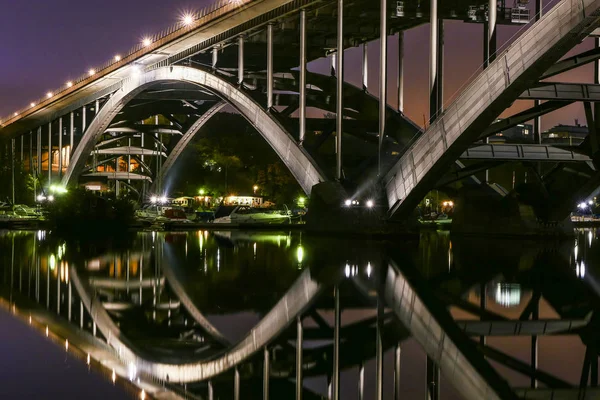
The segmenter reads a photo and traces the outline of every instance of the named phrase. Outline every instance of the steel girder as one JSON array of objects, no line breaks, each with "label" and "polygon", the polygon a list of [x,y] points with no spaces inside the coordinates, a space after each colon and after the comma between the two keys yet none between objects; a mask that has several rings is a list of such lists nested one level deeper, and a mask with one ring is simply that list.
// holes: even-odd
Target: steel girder
[{"label": "steel girder", "polygon": [[524,91],[519,97],[519,99],[526,100],[539,100],[574,101],[600,101],[600,85],[594,84],[564,83],[540,83]]},{"label": "steel girder", "polygon": [[468,148],[461,156],[460,159],[479,160],[508,161],[532,161],[555,162],[591,162],[590,157],[571,150],[562,149],[551,145],[525,144],[483,144]]}]

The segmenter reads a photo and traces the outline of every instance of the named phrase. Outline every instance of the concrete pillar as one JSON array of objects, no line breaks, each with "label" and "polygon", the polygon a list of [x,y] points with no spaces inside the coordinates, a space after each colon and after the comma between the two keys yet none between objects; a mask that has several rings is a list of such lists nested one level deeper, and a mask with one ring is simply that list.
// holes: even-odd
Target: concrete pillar
[{"label": "concrete pillar", "polygon": [[303,330],[302,321],[301,317],[297,317],[296,325],[297,325],[296,355],[296,400],[302,400],[303,380]]},{"label": "concrete pillar", "polygon": [[84,325],[84,306],[82,301],[80,301],[80,316],[79,320],[80,324],[80,329],[83,329]]},{"label": "concrete pillar", "polygon": [[440,396],[440,386],[439,388],[440,380],[439,369],[435,362],[427,356],[427,364],[426,369],[427,381],[427,385],[426,400],[439,400]]},{"label": "concrete pillar", "polygon": [[59,120],[59,130],[58,145],[59,151],[58,168],[59,174],[58,172],[59,181],[62,177],[63,157],[62,147],[63,145],[62,141],[63,131],[62,117],[60,117]]},{"label": "concrete pillar", "polygon": [[362,60],[362,87],[365,92],[368,92],[368,43],[364,41],[363,45]]},{"label": "concrete pillar", "polygon": [[358,400],[365,400],[364,393],[364,378],[365,378],[364,374],[365,370],[364,363],[360,362],[362,363],[359,365],[359,369],[358,390]]},{"label": "concrete pillar", "polygon": [[243,36],[239,36],[238,39],[238,84],[243,84],[244,78],[244,40]]},{"label": "concrete pillar", "polygon": [[[12,180],[11,185],[12,199],[12,203],[14,206],[15,202],[15,138],[11,139],[11,174]],[[13,239],[14,241],[14,237],[13,235]]]},{"label": "concrete pillar", "polygon": [[340,356],[339,354],[340,336],[341,318],[339,285],[334,286],[334,340],[333,359],[332,392],[331,398],[334,400],[340,400],[340,381],[339,360]]},{"label": "concrete pillar", "polygon": [[[482,313],[485,312],[487,305],[487,292],[486,287],[484,282],[483,281],[480,285],[480,309]],[[480,336],[479,341],[483,347],[486,343],[486,337],[484,336]],[[481,320],[483,320],[483,317],[480,317]],[[486,173],[487,175],[487,170]]]},{"label": "concrete pillar", "polygon": [[50,186],[52,182],[52,125],[51,121],[48,125],[48,186]]},{"label": "concrete pillar", "polygon": [[438,46],[437,53],[437,87],[436,85],[437,93],[436,97],[437,99],[437,116],[439,116],[444,110],[443,92],[444,86],[444,22],[443,18],[438,18],[438,33],[437,46]]},{"label": "concrete pillar", "polygon": [[[534,143],[542,144],[542,140],[541,133],[542,131],[541,116],[539,116],[534,119],[534,128],[533,126],[534,134]],[[535,5],[535,20],[537,21],[541,18],[542,14],[542,0],[536,0]],[[598,76],[598,71],[600,68],[600,63],[597,59],[594,63],[595,67],[595,78]],[[540,105],[540,100],[534,100],[534,107],[535,107]],[[599,42],[599,38],[595,38],[594,40],[597,48]],[[598,83],[595,79],[596,84]]]},{"label": "concrete pillar", "polygon": [[263,373],[263,400],[269,400],[269,389],[270,369],[270,358],[269,351],[267,347],[265,347],[264,350]]},{"label": "concrete pillar", "polygon": [[[530,355],[531,359],[531,368],[535,371],[538,367],[538,337],[535,335],[531,335],[531,351]],[[532,311],[532,320],[537,320],[539,317],[539,299]],[[537,380],[533,377],[531,377],[530,386],[532,388],[537,388],[538,384]]]},{"label": "concrete pillar", "polygon": [[404,57],[404,32],[400,31],[398,34],[398,57],[397,78],[398,100],[398,111],[402,113],[404,112]]},{"label": "concrete pillar", "polygon": [[209,380],[208,383],[208,400],[214,400],[214,393],[213,388],[212,381]]},{"label": "concrete pillar", "polygon": [[[33,174],[34,169],[33,162],[33,133],[31,130],[29,133],[29,173]],[[36,194],[37,193],[34,193],[34,197]]]},{"label": "concrete pillar", "polygon": [[71,322],[72,316],[72,285],[70,280],[69,279],[68,286],[68,321]]},{"label": "concrete pillar", "polygon": [[20,138],[20,159],[22,165],[24,161],[24,135],[21,135]]},{"label": "concrete pillar", "polygon": [[401,346],[399,342],[395,347],[394,368],[394,393],[393,400],[401,400],[400,388],[401,370]]},{"label": "concrete pillar", "polygon": [[82,108],[82,130],[81,134],[83,135],[85,133],[86,127],[86,108],[85,104]]},{"label": "concrete pillar", "polygon": [[385,132],[386,118],[387,92],[387,0],[380,0],[380,69],[379,92],[379,129],[378,133],[379,137],[378,146],[378,177],[381,173],[381,158],[384,136]]},{"label": "concrete pillar", "polygon": [[215,70],[217,66],[218,58],[218,49],[216,46],[212,48],[212,69]]},{"label": "concrete pillar", "polygon": [[[336,179],[341,181],[343,167],[342,159],[343,113],[343,90],[344,76],[343,72],[344,56],[343,23],[343,14],[344,0],[337,0],[337,49],[336,58],[337,63],[336,73],[337,79],[336,102]],[[338,400],[335,396],[334,399]]]},{"label": "concrete pillar", "polygon": [[307,70],[306,41],[306,10],[302,9],[300,12],[300,72],[299,76],[300,80],[299,85],[299,141],[301,145],[304,141],[306,130],[306,74]]},{"label": "concrete pillar", "polygon": [[438,70],[437,72],[438,64],[437,60],[438,50],[437,40],[438,38],[438,27],[437,4],[437,0],[430,0],[430,39],[429,76],[430,106],[429,112],[430,118],[430,123],[434,121],[437,117],[438,105],[437,97],[438,93],[437,87],[438,83]]},{"label": "concrete pillar", "polygon": [[70,153],[72,156],[74,149],[74,112],[71,112],[70,115],[70,139],[69,143],[70,147]]},{"label": "concrete pillar", "polygon": [[385,301],[382,288],[379,289],[377,299],[377,309],[376,332],[376,353],[375,357],[376,363],[376,393],[375,400],[383,400],[383,356],[384,358],[383,349],[383,333],[384,313]]},{"label": "concrete pillar", "polygon": [[489,0],[488,9],[488,57],[489,61],[488,65],[495,60],[496,56],[497,46],[497,0]]},{"label": "concrete pillar", "polygon": [[273,107],[273,24],[268,24],[267,27],[267,108],[270,109]]},{"label": "concrete pillar", "polygon": [[240,400],[240,376],[239,371],[237,367],[235,367],[234,374],[234,400]]}]

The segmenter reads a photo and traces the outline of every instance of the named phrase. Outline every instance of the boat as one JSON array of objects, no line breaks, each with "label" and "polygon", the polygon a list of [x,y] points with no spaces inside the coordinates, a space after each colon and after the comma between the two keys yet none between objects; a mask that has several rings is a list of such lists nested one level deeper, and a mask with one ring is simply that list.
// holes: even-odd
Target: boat
[{"label": "boat", "polygon": [[220,224],[260,225],[267,224],[289,224],[291,221],[291,213],[285,205],[285,210],[273,210],[261,208],[255,208],[248,206],[239,205],[237,206],[222,206],[216,211],[213,223]]}]

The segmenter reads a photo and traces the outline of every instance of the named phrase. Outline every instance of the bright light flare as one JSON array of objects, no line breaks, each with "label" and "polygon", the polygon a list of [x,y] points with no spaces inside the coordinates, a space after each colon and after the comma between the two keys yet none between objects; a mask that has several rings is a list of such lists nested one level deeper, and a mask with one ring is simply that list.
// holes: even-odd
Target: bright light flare
[{"label": "bright light flare", "polygon": [[50,98],[54,95],[53,94],[52,92],[47,92],[46,96],[48,97],[46,98]]},{"label": "bright light flare", "polygon": [[187,26],[191,25],[194,21],[192,14],[186,13],[181,18],[182,23]]},{"label": "bright light flare", "polygon": [[32,101],[30,104],[30,107],[34,107],[35,105],[34,101],[33,103]]},{"label": "bright light flare", "polygon": [[349,199],[346,199],[344,205],[345,203],[345,206],[349,207],[352,203],[353,202]]},{"label": "bright light flare", "polygon": [[151,196],[150,201],[153,204],[157,203],[158,199],[157,196]]},{"label": "bright light flare", "polygon": [[374,204],[373,200],[369,200],[366,202],[366,206],[369,208],[371,208],[375,205]]},{"label": "bright light flare", "polygon": [[121,61],[121,59],[122,59],[120,55],[115,55],[114,57],[114,61],[117,62]]},{"label": "bright light flare", "polygon": [[88,75],[91,76],[92,76],[96,73],[95,69],[89,69],[88,71]]},{"label": "bright light flare", "polygon": [[148,46],[152,43],[151,39],[147,37],[142,40],[142,42],[143,46],[147,47]]},{"label": "bright light flare", "polygon": [[15,118],[18,114],[17,112],[14,112],[14,113]]},{"label": "bright light flare", "polygon": [[66,84],[67,87],[69,88],[73,86],[73,82],[72,81],[68,81]]}]

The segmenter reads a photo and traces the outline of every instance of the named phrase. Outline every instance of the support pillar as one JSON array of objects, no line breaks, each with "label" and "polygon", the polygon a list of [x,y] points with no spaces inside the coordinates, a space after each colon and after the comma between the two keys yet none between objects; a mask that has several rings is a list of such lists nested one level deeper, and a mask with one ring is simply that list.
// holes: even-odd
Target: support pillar
[{"label": "support pillar", "polygon": [[[32,174],[34,173],[33,158],[33,133],[34,132],[30,131],[29,136],[29,173]],[[34,198],[36,195],[35,190],[34,192]]]},{"label": "support pillar", "polygon": [[52,125],[51,121],[48,125],[48,187],[51,185],[52,181]]},{"label": "support pillar", "polygon": [[[11,139],[11,171],[12,181],[11,185],[12,197],[12,203],[14,206],[15,202],[15,138]],[[14,242],[13,244],[13,253],[14,251]],[[14,237],[13,235],[13,239],[14,241]]]},{"label": "support pillar", "polygon": [[297,317],[297,329],[296,352],[296,400],[302,400],[303,380],[303,330],[302,321],[301,317]]},{"label": "support pillar", "polygon": [[21,135],[20,138],[20,159],[22,165],[24,161],[24,135]]},{"label": "support pillar", "polygon": [[238,84],[243,85],[244,77],[244,40],[243,36],[239,36],[238,41]]},{"label": "support pillar", "polygon": [[362,85],[363,91],[368,92],[368,43],[364,41],[363,45],[362,60]]},{"label": "support pillar", "polygon": [[214,393],[213,388],[212,381],[209,380],[208,383],[208,400],[214,400]]},{"label": "support pillar", "polygon": [[426,376],[427,374],[427,389],[426,400],[439,400],[440,396],[440,381],[439,368],[434,361],[427,357]]},{"label": "support pillar", "polygon": [[264,350],[263,373],[263,400],[269,400],[269,389],[270,369],[270,358],[269,351],[267,347],[265,347]]},{"label": "support pillar", "polygon": [[438,18],[438,32],[437,47],[438,45],[437,54],[437,95],[436,93],[437,101],[437,112],[436,117],[440,115],[444,110],[443,90],[444,88],[444,39],[444,22],[443,18]]},{"label": "support pillar", "polygon": [[267,24],[267,109],[271,109],[273,106],[273,24]]},{"label": "support pillar", "polygon": [[377,309],[376,332],[376,354],[375,358],[376,362],[376,393],[375,400],[383,400],[383,356],[384,358],[383,349],[383,337],[384,309],[385,303],[383,291],[383,285],[380,285],[377,298]]},{"label": "support pillar", "polygon": [[74,150],[74,112],[71,112],[70,115],[70,137],[69,141],[70,149],[70,155],[72,155]]},{"label": "support pillar", "polygon": [[340,400],[340,378],[339,363],[340,327],[341,323],[340,300],[339,286],[337,284],[334,288],[334,338],[333,361],[332,390],[331,396],[332,400]]},{"label": "support pillar", "polygon": [[365,400],[364,393],[364,374],[365,370],[364,363],[360,362],[362,363],[359,366],[359,370],[358,391],[358,400]]},{"label": "support pillar", "polygon": [[397,74],[398,104],[398,111],[403,114],[404,110],[404,32],[400,31],[398,34],[398,59]]},{"label": "support pillar", "polygon": [[394,395],[393,400],[401,400],[400,388],[401,368],[401,346],[399,342],[395,347],[394,368]]},{"label": "support pillar", "polygon": [[[531,367],[533,371],[537,370],[538,366],[538,339],[537,335],[531,335]],[[532,311],[532,320],[538,320],[539,316],[539,299]],[[531,388],[538,388],[538,382],[532,375],[530,385]]]},{"label": "support pillar", "polygon": [[234,374],[234,400],[240,400],[240,376],[239,371],[237,367],[235,367]]},{"label": "support pillar", "polygon": [[68,286],[68,308],[67,306],[68,312],[68,321],[71,322],[72,316],[72,285],[70,280],[69,279]]},{"label": "support pillar", "polygon": [[212,68],[214,71],[217,67],[218,57],[218,49],[216,46],[212,48]]},{"label": "support pillar", "polygon": [[58,144],[59,152],[58,150],[59,155],[58,164],[58,174],[59,180],[62,179],[63,156],[62,147],[63,143],[62,142],[63,130],[62,117],[60,117],[59,120],[59,131]]},{"label": "support pillar", "polygon": [[80,329],[83,329],[84,325],[84,308],[83,303],[84,302],[80,301],[80,316],[79,321],[80,325]]},{"label": "support pillar", "polygon": [[[542,143],[542,139],[541,134],[542,131],[541,116],[539,116],[534,119],[534,142],[540,144]],[[542,16],[543,0],[536,0],[535,5],[535,20],[538,21]],[[595,76],[598,77],[598,71],[600,68],[600,63],[597,59],[594,63],[595,67]],[[598,44],[600,40],[599,38],[594,38],[596,47],[599,47]],[[540,101],[535,99],[534,106],[540,106]]]},{"label": "support pillar", "polygon": [[300,52],[299,97],[299,141],[301,146],[305,138],[306,128],[306,74],[307,70],[306,41],[306,10],[302,9],[300,12]]},{"label": "support pillar", "polygon": [[[488,20],[484,24],[484,64],[483,62],[484,69],[488,67],[489,63],[493,62],[496,57],[497,42],[496,37],[497,4],[497,0],[489,0],[488,7]],[[485,170],[485,183],[489,182],[489,170]],[[489,138],[485,138],[485,143],[489,143]]]},{"label": "support pillar", "polygon": [[[480,283],[480,309],[482,313],[484,313],[486,309],[487,303],[487,293],[486,289],[485,282]],[[481,346],[485,346],[486,344],[486,337],[484,336],[480,336],[479,341]],[[484,320],[483,316],[479,319]]]},{"label": "support pillar", "polygon": [[438,91],[437,87],[438,83],[438,63],[437,59],[438,53],[438,46],[437,42],[438,38],[438,27],[437,4],[437,0],[430,0],[430,40],[429,75],[430,104],[429,111],[430,118],[429,123],[432,123],[437,117],[438,107],[439,105],[437,99]]},{"label": "support pillar", "polygon": [[387,94],[387,0],[380,0],[380,69],[379,92],[379,129],[378,133],[379,137],[378,146],[378,176],[381,176],[381,157],[385,132],[386,116]]},{"label": "support pillar", "polygon": [[[343,88],[344,76],[343,72],[344,54],[343,25],[343,14],[344,0],[337,0],[337,46],[336,63],[337,65],[336,72],[337,81],[336,96],[336,176],[337,181],[342,179],[342,149],[343,115]],[[334,396],[336,400],[338,399]]]},{"label": "support pillar", "polygon": [[[36,148],[37,154],[37,171],[36,175],[39,179],[41,176],[42,171],[42,167],[41,152],[42,154],[41,147],[41,141],[42,143],[41,136],[42,131],[41,133],[42,128],[38,126],[37,137],[37,144]],[[39,189],[42,190],[42,188]]]},{"label": "support pillar", "polygon": [[86,108],[85,104],[82,108],[82,130],[81,134],[83,135],[85,133],[86,127]]}]

